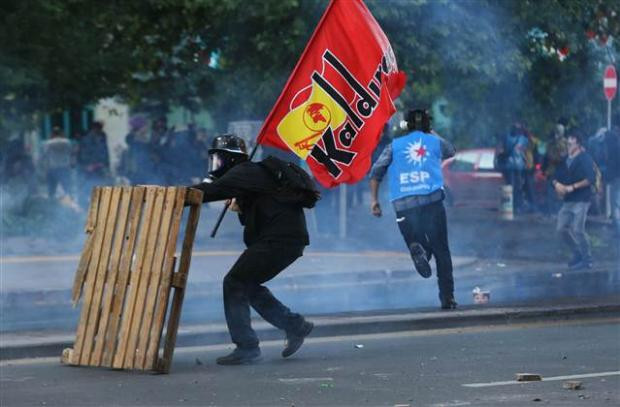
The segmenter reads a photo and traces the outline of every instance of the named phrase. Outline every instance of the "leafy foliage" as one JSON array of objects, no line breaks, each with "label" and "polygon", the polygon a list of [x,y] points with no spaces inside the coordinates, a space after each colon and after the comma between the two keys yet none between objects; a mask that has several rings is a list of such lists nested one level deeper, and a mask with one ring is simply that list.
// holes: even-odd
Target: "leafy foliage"
[{"label": "leafy foliage", "polygon": [[[263,119],[276,99],[327,4],[327,0],[265,0],[250,2],[242,0],[157,0],[96,2],[92,0],[5,0],[0,7],[0,128],[32,122],[35,114],[86,105],[106,96],[119,96],[135,107],[160,112],[180,104],[193,110],[208,109],[221,125],[232,119]],[[620,35],[620,5],[604,0],[482,0],[460,1],[438,0],[366,0],[369,7],[389,37],[400,66],[411,77],[401,100],[402,106],[429,105],[440,98],[447,98],[453,126],[449,136],[461,144],[488,144],[516,118],[524,120],[542,135],[560,115],[573,117],[573,122],[592,127],[603,124],[605,107],[600,84],[601,69],[618,55],[614,42]]]}]

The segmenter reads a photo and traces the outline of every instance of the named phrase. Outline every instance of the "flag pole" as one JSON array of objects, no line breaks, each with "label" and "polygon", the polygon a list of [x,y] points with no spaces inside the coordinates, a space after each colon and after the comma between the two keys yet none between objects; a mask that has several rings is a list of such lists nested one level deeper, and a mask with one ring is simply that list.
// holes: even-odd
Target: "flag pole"
[{"label": "flag pole", "polygon": [[[302,53],[302,54],[294,68],[274,106],[277,106],[282,98],[287,88],[292,80],[311,44],[316,35],[319,31],[330,9],[337,0],[331,0],[321,18]],[[263,123],[256,141],[256,144],[250,154],[249,159],[251,161],[255,154],[258,146],[264,133],[264,129],[269,122],[275,110],[273,108]],[[214,227],[212,230],[210,237],[214,238],[225,215],[230,205],[229,203],[226,203],[218,218]]]}]

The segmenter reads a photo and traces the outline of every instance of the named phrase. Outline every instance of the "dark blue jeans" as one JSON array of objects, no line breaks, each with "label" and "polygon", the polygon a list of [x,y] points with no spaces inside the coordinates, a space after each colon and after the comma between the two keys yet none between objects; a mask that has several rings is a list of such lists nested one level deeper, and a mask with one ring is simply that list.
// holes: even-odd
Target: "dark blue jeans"
[{"label": "dark blue jeans", "polygon": [[447,222],[445,208],[442,201],[438,201],[433,203],[401,211],[397,211],[397,220],[400,231],[408,247],[411,243],[415,242],[419,243],[424,247],[426,251],[432,253],[435,258],[437,269],[437,276],[440,299],[448,299],[453,297],[454,292],[453,269],[450,250],[448,245]]},{"label": "dark blue jeans", "polygon": [[590,206],[590,202],[564,202],[558,214],[557,224],[556,229],[566,244],[570,249],[574,257],[588,261],[591,261],[591,252],[590,245],[585,228],[588,211]]},{"label": "dark blue jeans", "polygon": [[232,342],[241,348],[253,348],[258,346],[259,340],[251,326],[250,305],[265,320],[276,327],[290,333],[295,333],[300,330],[305,320],[300,314],[293,313],[274,296],[269,289],[262,284],[272,279],[302,255],[304,246],[292,246],[280,243],[268,242],[259,242],[248,247],[242,254],[225,277],[223,283],[224,306],[226,319]]}]

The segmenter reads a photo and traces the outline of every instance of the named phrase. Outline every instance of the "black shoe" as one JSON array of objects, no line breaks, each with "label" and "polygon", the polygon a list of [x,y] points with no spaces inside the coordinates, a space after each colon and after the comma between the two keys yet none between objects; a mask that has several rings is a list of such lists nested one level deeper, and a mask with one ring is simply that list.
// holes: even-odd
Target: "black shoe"
[{"label": "black shoe", "polygon": [[441,309],[448,310],[453,310],[457,308],[457,304],[458,305],[453,297],[450,297],[446,299],[441,299]]},{"label": "black shoe", "polygon": [[292,355],[301,347],[304,342],[305,337],[309,335],[314,327],[314,324],[311,322],[305,321],[302,326],[299,332],[294,333],[287,333],[287,336],[285,346],[281,354],[284,359]]},{"label": "black shoe", "polygon": [[412,243],[409,247],[411,256],[417,271],[421,276],[425,278],[429,278],[432,274],[430,265],[425,251],[423,247],[418,243]]},{"label": "black shoe", "polygon": [[261,360],[261,352],[259,347],[253,348],[241,348],[237,347],[233,352],[225,356],[216,359],[216,363],[220,365],[234,365],[251,364],[257,362]]}]

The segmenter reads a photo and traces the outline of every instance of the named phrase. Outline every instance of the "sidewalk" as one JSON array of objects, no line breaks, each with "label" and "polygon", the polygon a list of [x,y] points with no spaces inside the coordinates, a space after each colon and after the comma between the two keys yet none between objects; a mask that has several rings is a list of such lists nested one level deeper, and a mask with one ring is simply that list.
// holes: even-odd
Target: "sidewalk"
[{"label": "sidewalk", "polygon": [[[430,280],[423,280],[415,273],[409,254],[402,252],[378,251],[356,252],[333,252],[307,251],[304,256],[267,284],[282,301],[300,312],[322,314],[352,310],[364,310],[411,306],[411,300],[400,294],[387,295],[384,289],[400,288],[418,281],[418,288],[433,287],[436,283]],[[73,328],[79,318],[79,309],[74,309],[71,304],[71,290],[79,256],[75,254],[58,256],[7,257],[2,259],[2,273],[0,277],[0,307],[2,314],[0,332],[8,332],[30,330],[52,330]],[[181,323],[191,323],[223,320],[221,284],[223,277],[240,254],[240,250],[198,251],[193,252]],[[456,257],[453,262],[457,269],[465,269],[477,263],[475,258]],[[418,300],[429,301],[423,295]]]},{"label": "sidewalk", "polygon": [[[284,272],[267,284],[280,300],[296,311],[305,314],[324,315],[352,311],[370,312],[385,309],[421,308],[438,305],[436,278],[423,279],[415,272],[408,254],[388,251],[346,252],[309,251]],[[620,264],[613,262],[598,262],[592,270],[568,271],[563,263],[510,260],[481,260],[470,257],[454,257],[455,296],[460,305],[473,304],[472,290],[478,287],[491,293],[491,305],[525,303],[567,297],[582,298],[620,294]],[[0,332],[72,330],[77,324],[80,308],[72,309],[70,296],[78,255],[45,257],[12,257],[3,259],[0,290],[0,307],[2,314]],[[221,282],[223,277],[238,255],[237,250],[225,251],[195,251],[192,260],[181,323],[186,325],[223,321]]]}]

